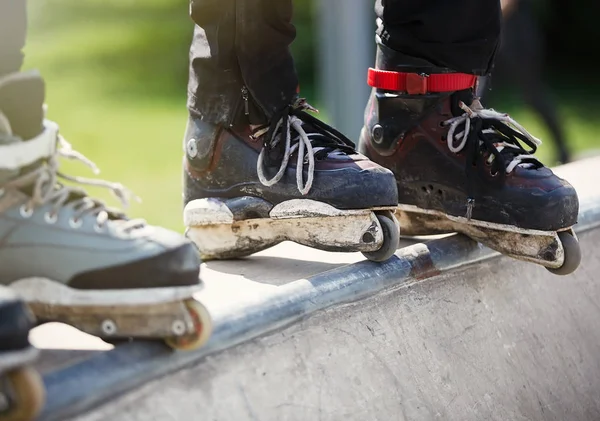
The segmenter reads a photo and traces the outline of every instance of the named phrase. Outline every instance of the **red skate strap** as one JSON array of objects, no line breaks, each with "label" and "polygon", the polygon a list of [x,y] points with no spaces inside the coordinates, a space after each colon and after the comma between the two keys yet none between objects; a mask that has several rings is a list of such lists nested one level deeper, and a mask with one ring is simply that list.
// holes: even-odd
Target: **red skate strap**
[{"label": "red skate strap", "polygon": [[437,74],[425,75],[414,73],[408,73],[380,70],[369,67],[368,76],[368,84],[372,87],[385,90],[406,92],[411,95],[441,92],[451,92],[470,88],[474,87],[477,80],[475,75],[460,73]]}]

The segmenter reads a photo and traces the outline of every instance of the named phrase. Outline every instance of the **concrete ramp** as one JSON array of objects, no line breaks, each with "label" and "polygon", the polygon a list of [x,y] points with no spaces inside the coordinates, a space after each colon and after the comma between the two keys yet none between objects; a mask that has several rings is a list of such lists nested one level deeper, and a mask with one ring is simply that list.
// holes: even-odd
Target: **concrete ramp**
[{"label": "concrete ramp", "polygon": [[[595,158],[559,168],[559,172],[575,184],[581,199],[580,222],[577,229],[583,251],[583,263],[575,275],[556,277],[543,268],[504,257],[458,234],[406,246],[384,265],[361,260],[360,255],[316,252],[288,243],[240,262],[209,262],[205,271],[208,286],[202,296],[215,318],[215,332],[206,349],[194,353],[171,352],[159,343],[130,342],[45,369],[49,400],[42,419],[90,421],[181,420],[386,420],[600,420],[600,251],[600,185],[594,178],[600,159]],[[36,344],[51,343],[52,331],[38,331]]]}]

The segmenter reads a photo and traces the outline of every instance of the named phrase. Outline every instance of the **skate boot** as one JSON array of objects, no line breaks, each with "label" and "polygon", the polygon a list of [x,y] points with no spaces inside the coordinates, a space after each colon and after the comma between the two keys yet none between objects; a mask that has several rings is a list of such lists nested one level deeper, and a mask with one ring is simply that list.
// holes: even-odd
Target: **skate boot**
[{"label": "skate boot", "polygon": [[556,176],[533,155],[540,142],[509,116],[483,107],[474,94],[476,79],[474,75],[454,73],[448,69],[438,68],[423,60],[402,56],[379,45],[376,69],[369,69],[368,82],[373,88],[365,113],[365,124],[361,134],[359,150],[371,159],[394,172],[397,180],[399,199],[397,215],[405,236],[460,232],[506,255],[542,265],[557,274],[569,274],[578,267],[581,257],[578,242],[572,227],[577,221],[579,203],[576,192],[570,184]]},{"label": "skate boot", "polygon": [[[21,295],[41,322],[53,321],[66,323],[90,334],[111,340],[121,338],[159,338],[175,349],[195,348],[204,344],[210,334],[210,318],[205,308],[192,296],[203,287],[199,277],[199,261],[194,245],[180,235],[164,229],[147,225],[143,220],[130,220],[123,214],[90,197],[72,184],[87,184],[106,187],[127,203],[127,191],[119,184],[68,176],[58,171],[59,157],[81,161],[94,168],[93,163],[72,149],[60,135],[56,124],[43,118],[44,84],[36,73],[18,73],[0,79],[0,230],[2,241],[0,247],[0,282],[13,288]],[[70,181],[69,186],[62,184],[59,179]]]},{"label": "skate boot", "polygon": [[31,345],[28,338],[30,329],[34,326],[34,318],[30,311],[22,300],[18,298],[16,294],[8,288],[0,285],[0,421],[33,421],[41,411],[45,400],[45,389],[41,378],[37,371],[30,367],[36,359],[39,351]]},{"label": "skate boot", "polygon": [[[239,121],[229,127],[219,127],[193,117],[189,119],[185,136],[184,179],[184,218],[188,236],[196,243],[203,259],[226,259],[246,256],[287,240],[327,251],[354,252],[359,251],[370,260],[380,262],[390,258],[398,247],[399,228],[393,213],[397,200],[395,181],[392,173],[357,153],[352,142],[339,132],[308,113],[315,110],[302,99],[287,107],[267,125],[250,126],[247,116],[240,113]],[[248,110],[249,92],[242,88]]]}]

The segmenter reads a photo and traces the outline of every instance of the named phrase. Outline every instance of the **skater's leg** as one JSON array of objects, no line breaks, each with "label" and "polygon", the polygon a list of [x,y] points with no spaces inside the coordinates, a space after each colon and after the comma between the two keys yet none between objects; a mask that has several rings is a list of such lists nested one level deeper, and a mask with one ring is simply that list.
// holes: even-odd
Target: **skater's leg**
[{"label": "skater's leg", "polygon": [[498,96],[493,94],[501,91],[501,87],[507,84],[513,84],[513,88],[520,93],[525,102],[533,108],[543,120],[549,131],[557,150],[556,159],[563,164],[570,161],[570,149],[566,139],[560,113],[548,87],[544,82],[544,58],[545,52],[543,35],[529,0],[510,0],[503,4],[503,25],[501,46],[496,57],[496,63],[493,76],[494,91],[484,89],[480,81],[479,92],[485,102],[493,105]]},{"label": "skater's leg", "polygon": [[498,44],[501,25],[500,0],[436,0],[415,2],[403,0],[376,0],[377,32],[383,45],[407,55],[424,59],[439,67],[446,67],[459,72],[478,74],[484,74],[490,71]]},{"label": "skater's leg", "polygon": [[521,0],[513,6],[510,14],[504,14],[503,38],[502,43],[503,61],[506,72],[505,80],[514,83],[515,87],[520,90],[523,98],[543,120],[548,129],[557,149],[557,158],[559,162],[566,163],[570,161],[570,153],[557,105],[544,81],[544,64],[545,48],[542,31],[539,26],[530,1]]},{"label": "skater's leg", "polygon": [[[435,231],[462,231],[503,252],[529,260],[566,273],[576,268],[580,254],[570,239],[559,238],[558,231],[570,232],[578,217],[578,198],[573,186],[556,176],[532,155],[540,142],[507,115],[485,109],[474,94],[478,75],[487,75],[492,68],[500,32],[500,0],[477,0],[413,2],[388,0],[379,0],[376,5],[378,17],[378,49],[375,68],[369,70],[368,82],[373,88],[366,110],[360,145],[361,150],[374,161],[394,171],[397,180],[402,231],[406,234],[426,234]],[[564,259],[561,244],[566,244]]]},{"label": "skater's leg", "polygon": [[0,0],[0,76],[10,73],[18,71],[21,67],[23,60],[22,50],[25,44],[26,31],[27,27],[26,6],[26,0]]},{"label": "skater's leg", "polygon": [[[0,75],[0,231],[5,233],[0,249],[0,284],[8,285],[25,299],[39,319],[69,323],[89,333],[104,336],[166,338],[175,348],[202,344],[209,335],[208,315],[191,297],[202,285],[198,277],[200,260],[192,243],[179,234],[146,224],[143,220],[132,220],[79,189],[64,185],[61,181],[68,180],[86,184],[86,180],[66,177],[59,170],[59,158],[66,157],[93,166],[91,162],[75,152],[59,133],[57,124],[44,119],[44,83],[37,72],[20,73],[25,32],[25,1],[0,0],[0,62],[3,71]],[[107,187],[126,204],[129,192],[119,184],[93,180],[89,184]],[[146,322],[150,316],[155,323]]]},{"label": "skater's leg", "polygon": [[197,244],[205,258],[225,258],[247,255],[288,239],[319,248],[341,251],[363,251],[371,260],[385,260],[396,250],[398,232],[395,221],[386,210],[398,202],[393,174],[355,152],[353,142],[309,114],[311,108],[297,93],[298,81],[289,47],[296,34],[292,22],[292,0],[258,0],[217,2],[204,0],[193,2],[192,15],[196,25],[192,47],[189,92],[190,119],[184,141],[186,150],[184,199],[186,204],[184,216],[189,235]]},{"label": "skater's leg", "polygon": [[[23,49],[25,44],[27,27],[26,0],[0,0],[0,79],[8,75],[17,73],[21,68],[23,61]],[[43,91],[43,81],[38,79],[40,86],[35,86],[31,83],[27,84],[15,83],[9,88],[5,87],[0,93],[3,107],[0,111],[7,116],[11,122],[12,131],[21,137],[28,138],[37,135],[42,129],[41,125],[33,125],[32,121],[38,120],[41,124],[42,116],[42,111],[41,107],[34,116],[33,107],[29,103],[36,104],[44,100],[38,94]],[[16,100],[16,96],[25,96],[29,100]],[[0,139],[0,143],[8,139]],[[24,89],[28,92],[23,94]]]},{"label": "skater's leg", "polygon": [[525,92],[525,99],[533,108],[545,122],[550,133],[554,141],[557,152],[556,158],[561,163],[567,163],[572,160],[571,153],[560,114],[556,103],[550,94],[548,87],[543,84],[538,78],[535,82],[537,89],[533,92]]},{"label": "skater's leg", "polygon": [[223,2],[212,0],[196,0],[192,2],[191,15],[196,25],[190,54],[191,64],[188,92],[188,104],[191,112],[209,122],[228,125],[232,123],[242,99],[242,87],[249,89],[248,116],[252,124],[266,123],[278,111],[291,103],[297,91],[298,81],[289,46],[295,38],[295,29],[291,22],[292,14],[292,0],[248,0],[242,1],[230,0]]}]

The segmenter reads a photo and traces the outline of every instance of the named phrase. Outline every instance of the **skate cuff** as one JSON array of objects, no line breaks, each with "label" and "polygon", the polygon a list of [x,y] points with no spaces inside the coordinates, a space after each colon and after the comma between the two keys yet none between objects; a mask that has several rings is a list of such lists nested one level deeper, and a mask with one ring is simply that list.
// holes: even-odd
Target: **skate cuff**
[{"label": "skate cuff", "polygon": [[44,125],[44,129],[39,135],[32,139],[0,146],[0,169],[5,170],[17,170],[32,164],[42,159],[46,159],[50,157],[55,153],[57,140],[58,125],[47,120]]},{"label": "skate cuff", "polygon": [[380,89],[392,91],[399,91],[414,95],[430,93],[451,92],[472,88],[474,87],[477,80],[475,75],[460,73],[433,74],[429,75],[425,74],[397,72],[369,68],[367,81],[369,86]]}]

